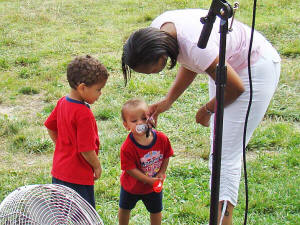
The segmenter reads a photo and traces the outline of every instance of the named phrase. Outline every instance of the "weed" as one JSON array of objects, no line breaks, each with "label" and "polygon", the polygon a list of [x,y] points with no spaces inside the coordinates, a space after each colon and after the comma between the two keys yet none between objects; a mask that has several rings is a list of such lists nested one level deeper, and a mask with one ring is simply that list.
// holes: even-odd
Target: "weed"
[{"label": "weed", "polygon": [[24,121],[19,121],[15,119],[11,119],[6,115],[2,116],[4,117],[0,117],[0,137],[2,136],[7,137],[12,135],[16,135],[22,128],[28,124]]},{"label": "weed", "polygon": [[100,109],[98,110],[94,113],[96,120],[106,120],[113,119],[113,118],[118,116],[118,113],[116,113],[116,110],[110,108],[106,108],[104,109]]},{"label": "weed", "polygon": [[27,66],[31,64],[37,63],[41,60],[39,58],[35,56],[29,57],[20,56],[16,58],[15,63],[17,65],[23,66]]},{"label": "weed", "polygon": [[28,153],[45,153],[49,152],[53,150],[53,144],[49,139],[45,139],[37,138],[35,139],[29,138],[24,135],[18,135],[13,138],[12,143],[10,147],[12,151],[20,151]]},{"label": "weed", "polygon": [[282,52],[282,54],[288,57],[293,57],[300,56],[300,41],[299,39],[291,42],[287,42],[286,46],[285,46],[281,52]]},{"label": "weed", "polygon": [[39,68],[37,67],[22,67],[18,74],[20,78],[26,79],[31,78],[35,76],[40,76],[41,74],[41,72]]},{"label": "weed", "polygon": [[43,113],[44,115],[48,115],[52,112],[55,107],[55,105],[54,104],[50,104],[46,106],[43,108]]},{"label": "weed", "polygon": [[30,78],[31,75],[29,69],[25,67],[24,69],[23,67],[19,73],[19,77],[25,79]]},{"label": "weed", "polygon": [[0,68],[3,69],[8,69],[9,68],[9,64],[7,60],[3,58],[0,58]]},{"label": "weed", "polygon": [[32,87],[21,87],[23,88],[19,89],[19,93],[26,94],[24,95],[29,95],[38,94],[39,92],[38,90]]}]

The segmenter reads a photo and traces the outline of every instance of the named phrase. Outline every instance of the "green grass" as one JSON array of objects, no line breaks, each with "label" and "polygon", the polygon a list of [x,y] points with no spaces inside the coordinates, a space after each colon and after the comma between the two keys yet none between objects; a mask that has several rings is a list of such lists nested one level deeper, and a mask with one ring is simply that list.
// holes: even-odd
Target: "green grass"
[{"label": "green grass", "polygon": [[[134,30],[148,26],[155,17],[166,10],[181,8],[209,8],[211,1],[159,0],[148,1],[126,0],[79,1],[1,0],[0,5],[0,105],[0,202],[11,192],[21,186],[30,184],[51,183],[50,175],[53,146],[43,124],[59,98],[69,92],[69,87],[66,78],[66,66],[74,56],[88,54],[97,57],[107,68],[111,75],[100,99],[92,107],[98,124],[101,147],[100,156],[104,173],[95,186],[97,211],[106,224],[117,224],[120,167],[119,152],[127,133],[122,124],[120,110],[123,103],[131,97],[143,96],[149,104],[160,100],[167,92],[174,79],[177,67],[170,71],[166,70],[159,74],[147,75],[132,74],[132,79],[125,88],[120,63],[123,43]],[[256,130],[247,148],[249,188],[249,203],[248,224],[297,224],[300,219],[299,206],[299,164],[300,134],[299,130],[300,110],[300,66],[299,62],[300,0],[275,0],[258,1],[256,23],[256,29],[265,35],[280,53],[282,58],[282,68],[280,83],[263,121]],[[169,111],[162,114],[159,119],[158,128],[168,135],[175,151],[175,156],[171,158],[164,193],[163,224],[208,224],[210,200],[208,160],[209,148],[209,129],[196,125],[194,118],[198,108],[208,100],[207,76],[199,75],[185,93],[174,104]],[[235,18],[251,26],[252,1],[240,0],[240,7]],[[245,193],[243,181],[241,181],[239,202],[234,213],[234,224],[242,224],[244,215]],[[145,224],[149,216],[143,205],[139,203],[132,213],[131,224]]]}]

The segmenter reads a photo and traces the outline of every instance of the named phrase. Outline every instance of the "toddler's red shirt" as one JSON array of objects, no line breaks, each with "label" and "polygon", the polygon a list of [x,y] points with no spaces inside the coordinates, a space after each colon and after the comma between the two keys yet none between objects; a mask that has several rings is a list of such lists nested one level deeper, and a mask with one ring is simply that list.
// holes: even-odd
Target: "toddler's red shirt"
[{"label": "toddler's red shirt", "polygon": [[71,99],[67,96],[59,100],[55,108],[47,119],[44,124],[50,130],[56,131],[58,135],[53,158],[53,164],[51,174],[56,178],[66,182],[84,185],[94,185],[94,173],[92,168],[80,153],[94,150],[98,156],[98,154],[100,141],[99,143],[98,131],[96,121],[92,112],[90,109],[88,104],[75,100]]},{"label": "toddler's red shirt", "polygon": [[137,143],[133,137],[131,132],[121,147],[121,169],[123,170],[120,179],[122,187],[128,192],[134,194],[147,194],[153,192],[152,186],[144,183],[129,175],[126,171],[132,169],[136,168],[140,170],[148,176],[153,177],[157,174],[160,169],[162,163],[164,159],[168,158],[173,155],[173,150],[171,146],[170,142],[166,135],[158,131],[152,130],[154,136],[153,140],[151,144],[147,146],[143,146]]}]

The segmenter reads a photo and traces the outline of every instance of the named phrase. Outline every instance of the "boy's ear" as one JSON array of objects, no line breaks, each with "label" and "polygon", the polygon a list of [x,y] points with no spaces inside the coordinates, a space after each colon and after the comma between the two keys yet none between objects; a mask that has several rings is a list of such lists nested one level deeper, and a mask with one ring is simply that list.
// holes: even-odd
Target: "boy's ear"
[{"label": "boy's ear", "polygon": [[128,126],[127,122],[125,121],[123,121],[123,125],[126,129],[127,130],[129,131],[130,129]]},{"label": "boy's ear", "polygon": [[81,93],[85,90],[83,89],[87,86],[83,83],[80,83],[76,88],[76,90],[80,93]]}]

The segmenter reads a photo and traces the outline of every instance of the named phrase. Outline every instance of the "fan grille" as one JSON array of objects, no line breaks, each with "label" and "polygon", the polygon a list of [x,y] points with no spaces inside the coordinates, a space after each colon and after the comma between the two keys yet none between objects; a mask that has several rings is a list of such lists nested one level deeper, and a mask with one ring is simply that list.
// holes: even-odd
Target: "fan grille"
[{"label": "fan grille", "polygon": [[15,224],[22,225],[60,225],[64,224],[73,225],[77,224],[88,225],[103,225],[103,222],[93,207],[74,190],[65,186],[56,184],[46,184],[42,185],[29,185],[18,188],[7,196],[0,205],[0,225],[11,225]]}]

